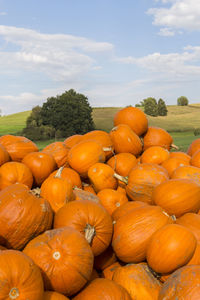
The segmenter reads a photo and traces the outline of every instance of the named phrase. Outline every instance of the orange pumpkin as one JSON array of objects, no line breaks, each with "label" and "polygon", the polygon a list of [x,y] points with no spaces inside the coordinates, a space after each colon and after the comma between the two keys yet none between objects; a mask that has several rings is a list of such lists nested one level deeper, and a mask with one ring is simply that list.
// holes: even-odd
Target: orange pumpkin
[{"label": "orange pumpkin", "polygon": [[116,155],[115,155],[108,160],[107,163],[110,167],[112,167],[114,171],[118,174],[122,176],[128,176],[129,173],[134,166],[136,166],[137,162],[137,160],[135,156],[133,154],[129,153],[120,153]]},{"label": "orange pumpkin", "polygon": [[143,264],[128,264],[128,265],[116,268],[113,275],[112,280],[117,283],[124,287],[129,293],[131,297],[131,299],[146,300],[157,300],[161,285],[159,282],[153,275],[150,271],[146,263],[141,263]]},{"label": "orange pumpkin", "polygon": [[73,195],[74,193],[75,200],[87,200],[94,201],[96,203],[100,203],[100,200],[98,196],[93,193],[77,188],[74,188],[73,191]]},{"label": "orange pumpkin", "polygon": [[155,272],[163,274],[171,273],[180,267],[188,263],[194,254],[197,245],[197,241],[194,235],[190,230],[183,226],[175,224],[168,224],[155,232],[152,236],[147,247],[147,252],[146,256],[148,264]]},{"label": "orange pumpkin", "polygon": [[117,261],[111,265],[103,270],[102,273],[103,278],[109,279],[112,280],[113,276],[114,273],[116,269],[120,267],[122,265]]},{"label": "orange pumpkin", "polygon": [[56,169],[56,163],[52,155],[46,153],[38,152],[33,152],[28,154],[23,158],[22,162],[28,166],[32,173],[34,178],[34,185],[36,186],[40,186],[45,179]]},{"label": "orange pumpkin", "polygon": [[76,201],[73,201],[66,204],[55,214],[54,221],[54,228],[58,228],[68,226],[77,230],[83,234],[87,240],[91,247],[95,256],[101,254],[109,245],[111,241],[113,229],[112,221],[110,216],[104,207],[92,201],[88,200],[80,200]]},{"label": "orange pumpkin", "polygon": [[140,154],[142,151],[142,143],[139,137],[128,125],[124,124],[119,124],[119,125],[113,128],[110,132],[110,136],[114,146],[114,149],[115,153],[130,153],[136,156]]},{"label": "orange pumpkin", "polygon": [[70,166],[82,176],[82,177],[87,178],[88,169],[93,165],[98,162],[104,162],[105,160],[105,155],[101,145],[99,143],[92,141],[84,141],[77,144],[70,149],[68,155],[68,161]]},{"label": "orange pumpkin", "polygon": [[43,277],[45,288],[47,290],[52,290],[70,296],[76,293],[89,281],[93,267],[93,255],[90,247],[84,237],[76,230],[72,228],[67,227],[48,231],[47,231],[33,239],[27,244],[23,251],[26,254],[31,257],[35,264],[39,266]]},{"label": "orange pumpkin", "polygon": [[89,168],[88,173],[88,177],[95,191],[95,192],[99,193],[98,192],[104,189],[116,189],[118,184],[117,180],[114,176],[114,171],[109,165],[102,163],[96,163]]},{"label": "orange pumpkin", "polygon": [[[65,167],[60,170],[62,170],[61,175],[60,173],[61,178],[68,180],[68,181],[72,186],[73,188],[78,187],[78,188],[82,188],[82,184],[80,176],[76,171],[70,168],[66,167]],[[53,172],[48,176],[55,176],[57,172],[57,170]]]},{"label": "orange pumpkin", "polygon": [[58,168],[65,165],[66,166],[68,165],[67,160],[69,150],[66,145],[65,143],[61,142],[55,142],[46,146],[42,151],[43,152],[52,155],[54,158]]},{"label": "orange pumpkin", "polygon": [[197,245],[194,253],[192,257],[188,263],[186,264],[189,265],[200,265],[200,242],[197,242]]},{"label": "orange pumpkin", "polygon": [[9,154],[11,158],[11,160],[20,162],[28,153],[33,152],[37,152],[38,150],[38,148],[35,143],[28,139],[23,136],[4,135],[0,137],[0,142],[5,148]]},{"label": "orange pumpkin", "polygon": [[171,179],[163,183],[162,183],[154,189],[152,196],[152,201],[157,205],[161,206],[168,214],[173,215],[179,217],[189,212],[197,212],[200,208],[200,186],[195,182],[191,180],[185,179]]},{"label": "orange pumpkin", "polygon": [[168,180],[168,176],[164,168],[158,165],[154,164],[139,164],[134,167],[130,172],[128,178],[128,183],[126,187],[126,191],[129,198],[136,201],[142,201],[148,203],[148,204],[152,204],[152,194],[155,187]]},{"label": "orange pumpkin", "polygon": [[70,201],[74,200],[74,198],[72,186],[68,181],[68,180],[61,177],[62,167],[57,171],[57,172],[55,176],[50,176],[42,183],[41,187],[41,191],[40,195],[49,202],[53,211],[56,212],[65,204]]},{"label": "orange pumpkin", "polygon": [[42,198],[39,198],[33,195],[29,189],[25,185],[21,184],[13,184],[3,189],[0,193],[0,240],[0,244],[5,245],[7,248],[22,249],[30,239],[51,228],[53,216],[53,213],[50,206],[48,202]]},{"label": "orange pumpkin", "polygon": [[170,155],[168,150],[162,147],[158,146],[151,146],[144,151],[141,156],[141,163],[146,163],[161,164],[168,159]]},{"label": "orange pumpkin", "polygon": [[143,141],[144,145],[143,146],[144,151],[150,147],[155,146],[159,146],[164,148],[168,150],[170,150],[170,148],[173,142],[173,140],[170,134],[165,130],[161,128],[157,127],[148,127],[148,130],[144,136]]},{"label": "orange pumpkin", "polygon": [[0,144],[0,166],[9,161],[10,159],[10,157],[7,151],[4,146]]},{"label": "orange pumpkin", "polygon": [[64,144],[66,145],[68,149],[70,149],[75,145],[81,141],[82,137],[82,135],[76,134],[74,135],[73,135],[69,137],[64,140]]},{"label": "orange pumpkin", "polygon": [[199,168],[192,166],[181,166],[174,170],[171,177],[173,179],[187,179],[194,180],[195,182],[200,184],[200,168]]},{"label": "orange pumpkin", "polygon": [[113,212],[112,217],[114,221],[116,221],[121,217],[128,213],[131,210],[135,208],[142,207],[147,205],[147,203],[140,201],[129,201],[120,206]]},{"label": "orange pumpkin", "polygon": [[185,266],[179,269],[172,273],[163,285],[160,291],[159,295],[158,300],[163,300],[167,299],[174,300],[178,299],[191,300],[195,300],[199,299],[200,291],[200,266],[198,265],[188,265],[190,266]]},{"label": "orange pumpkin", "polygon": [[200,150],[200,138],[196,139],[190,144],[190,145],[187,151],[187,154],[191,156],[192,156],[194,155],[196,151]]},{"label": "orange pumpkin", "polygon": [[100,300],[106,299],[107,300],[131,300],[131,298],[127,291],[121,286],[114,282],[108,279],[102,278],[98,278],[89,283],[80,293],[73,298],[73,300],[87,300],[91,299]]},{"label": "orange pumpkin", "polygon": [[139,136],[143,135],[147,130],[148,126],[148,120],[144,112],[138,108],[130,106],[128,106],[118,111],[114,116],[114,126],[116,126],[120,124],[126,124]]},{"label": "orange pumpkin", "polygon": [[196,167],[200,168],[200,150],[196,151],[193,155],[191,159],[191,165]]},{"label": "orange pumpkin", "polygon": [[95,195],[96,195],[96,193],[94,189],[91,184],[90,184],[83,182],[82,181],[83,189],[83,190],[91,193]]},{"label": "orange pumpkin", "polygon": [[107,160],[110,156],[114,155],[113,154],[113,144],[111,140],[110,136],[107,132],[100,130],[93,130],[83,135],[81,141],[90,141],[88,140],[94,141],[100,144],[102,147],[104,151]]},{"label": "orange pumpkin", "polygon": [[39,269],[28,256],[19,251],[13,250],[7,250],[3,251],[0,251],[0,299],[20,299],[39,300],[43,300],[44,289],[42,277]]},{"label": "orange pumpkin", "polygon": [[105,269],[111,265],[116,262],[117,259],[115,254],[110,244],[109,247],[103,252],[99,255],[94,257],[94,265],[95,269],[99,270],[101,271]]},{"label": "orange pumpkin", "polygon": [[164,161],[161,165],[163,167],[167,170],[169,176],[171,179],[171,177],[173,173],[178,167],[183,166],[189,166],[190,164],[189,162],[183,159],[172,157],[170,157],[170,158]]},{"label": "orange pumpkin", "polygon": [[191,157],[192,156],[190,156],[184,152],[179,151],[177,152],[170,152],[170,157],[177,158],[183,160],[185,160],[190,163]]},{"label": "orange pumpkin", "polygon": [[154,206],[146,205],[146,206],[133,209],[125,215],[119,218],[114,225],[114,230],[112,242],[112,246],[115,253],[120,260],[124,262],[131,263],[136,263],[144,261],[146,256],[146,251],[148,243],[153,233],[165,225],[173,222],[171,218],[158,206]]},{"label": "orange pumpkin", "polygon": [[64,295],[61,294],[56,292],[50,291],[45,291],[43,296],[43,300],[69,300],[69,298],[64,296]]},{"label": "orange pumpkin", "polygon": [[1,190],[8,186],[16,183],[20,183],[24,184],[28,187],[31,188],[33,183],[33,177],[32,173],[28,167],[24,164],[20,162],[7,162],[0,167],[0,190]]},{"label": "orange pumpkin", "polygon": [[186,213],[176,220],[176,223],[185,227],[189,229],[195,236],[198,242],[200,242],[200,215],[193,213]]},{"label": "orange pumpkin", "polygon": [[97,193],[98,198],[99,196],[100,202],[108,212],[110,215],[119,207],[125,203],[128,202],[128,199],[125,194],[124,194],[112,189],[104,189]]}]

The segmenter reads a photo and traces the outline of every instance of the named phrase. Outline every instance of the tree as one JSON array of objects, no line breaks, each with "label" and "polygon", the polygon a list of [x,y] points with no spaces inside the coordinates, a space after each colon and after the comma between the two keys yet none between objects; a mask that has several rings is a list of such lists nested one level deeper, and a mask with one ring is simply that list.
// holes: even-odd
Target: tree
[{"label": "tree", "polygon": [[155,98],[150,97],[148,98],[143,100],[144,106],[144,112],[148,115],[153,116],[155,116],[153,117],[158,116],[158,106]]},{"label": "tree", "polygon": [[57,131],[59,130],[60,134],[65,137],[75,134],[83,134],[94,129],[94,123],[92,117],[92,109],[88,101],[87,97],[82,94],[76,93],[72,88],[61,95],[54,97],[48,98],[46,102],[42,105],[41,112],[42,124],[52,127]]},{"label": "tree", "polygon": [[166,116],[168,111],[164,100],[160,98],[158,102],[158,115],[161,116]]},{"label": "tree", "polygon": [[182,96],[178,98],[177,101],[177,105],[180,106],[187,106],[189,102],[187,98],[188,97]]}]

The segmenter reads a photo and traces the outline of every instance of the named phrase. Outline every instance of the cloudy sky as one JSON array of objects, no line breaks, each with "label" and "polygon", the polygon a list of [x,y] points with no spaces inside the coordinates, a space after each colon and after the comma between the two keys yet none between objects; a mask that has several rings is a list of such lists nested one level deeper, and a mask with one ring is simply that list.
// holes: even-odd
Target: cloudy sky
[{"label": "cloudy sky", "polygon": [[104,106],[119,106],[134,105],[147,97],[163,98],[167,104],[175,104],[178,97],[182,95],[187,96],[190,103],[200,103],[200,0],[0,0],[0,108],[4,115],[31,109],[37,105],[41,105],[48,97],[58,95],[72,88],[88,97],[90,104],[95,107]]}]

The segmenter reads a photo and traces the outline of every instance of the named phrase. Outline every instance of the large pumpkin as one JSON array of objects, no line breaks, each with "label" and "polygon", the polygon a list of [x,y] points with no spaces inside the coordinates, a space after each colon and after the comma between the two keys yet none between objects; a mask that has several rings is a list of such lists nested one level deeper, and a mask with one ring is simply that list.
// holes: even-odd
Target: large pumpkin
[{"label": "large pumpkin", "polygon": [[69,149],[67,147],[65,143],[61,142],[55,142],[46,146],[42,151],[42,152],[50,154],[54,157],[56,163],[58,168],[59,168],[64,165],[68,165],[67,161],[68,153]]},{"label": "large pumpkin", "polygon": [[44,288],[41,273],[39,269],[28,256],[19,251],[13,250],[6,250],[4,251],[0,251],[0,299],[5,300],[21,299],[38,300],[43,300]]},{"label": "large pumpkin", "polygon": [[194,235],[190,230],[183,226],[175,224],[170,224],[161,228],[153,234],[151,238],[147,247],[147,256],[146,254],[148,264],[155,272],[163,274],[171,273],[180,267],[188,263],[194,254],[197,245],[197,241]]},{"label": "large pumpkin", "polygon": [[116,126],[120,124],[126,124],[139,136],[143,135],[147,130],[148,126],[148,120],[144,112],[138,108],[130,106],[128,106],[118,111],[114,116],[114,126]]},{"label": "large pumpkin", "polygon": [[131,263],[136,263],[144,261],[146,256],[146,251],[148,243],[153,233],[165,225],[173,222],[171,218],[158,206],[154,206],[146,205],[146,206],[133,209],[129,212],[123,216],[118,219],[114,225],[114,230],[112,244],[115,253],[120,260],[124,262]]},{"label": "large pumpkin", "polygon": [[38,148],[35,143],[28,139],[23,136],[4,135],[0,137],[0,144],[1,144],[5,147],[11,158],[11,160],[16,161],[21,161],[28,153],[33,152],[37,152],[38,150]]},{"label": "large pumpkin", "polygon": [[7,248],[22,249],[30,239],[51,228],[53,216],[53,213],[50,206],[48,202],[42,198],[39,198],[33,195],[31,191],[23,184],[13,184],[3,189],[0,193],[0,243],[6,246]]},{"label": "large pumpkin", "polygon": [[124,266],[116,268],[113,275],[112,280],[117,283],[124,287],[129,293],[132,299],[143,300],[157,300],[161,285],[157,279],[154,276],[149,269],[146,263],[142,263],[140,264],[128,264]]},{"label": "large pumpkin", "polygon": [[170,150],[170,148],[173,142],[173,140],[170,134],[165,130],[161,128],[157,127],[148,127],[148,130],[144,136],[143,141],[144,142],[143,149],[145,150],[150,147],[155,146],[160,146],[168,150]]},{"label": "large pumpkin", "polygon": [[109,245],[111,241],[113,228],[111,216],[109,214],[104,208],[103,206],[92,201],[88,200],[79,200],[77,201],[73,201],[66,204],[61,208],[58,211],[55,215],[54,220],[54,228],[58,228],[62,227],[69,226],[76,229],[84,235],[91,247],[95,256],[101,254]]},{"label": "large pumpkin", "polygon": [[131,298],[127,291],[120,285],[108,279],[102,278],[98,278],[89,283],[80,293],[73,298],[73,300],[87,300],[91,299],[100,300],[106,299],[104,300],[131,300]]},{"label": "large pumpkin", "polygon": [[72,228],[67,227],[59,229],[50,230],[38,236],[29,242],[24,249],[23,252],[32,258],[36,265],[40,266],[46,290],[53,290],[57,292],[65,294],[66,296],[70,296],[76,293],[89,281],[93,267],[93,254],[91,249],[84,237],[76,230]]},{"label": "large pumpkin", "polygon": [[197,212],[200,208],[200,185],[191,180],[185,179],[171,179],[163,183],[162,183],[155,188],[152,195],[152,201],[157,205],[161,206],[165,211],[171,215],[175,215],[177,218],[184,214],[188,212]]}]

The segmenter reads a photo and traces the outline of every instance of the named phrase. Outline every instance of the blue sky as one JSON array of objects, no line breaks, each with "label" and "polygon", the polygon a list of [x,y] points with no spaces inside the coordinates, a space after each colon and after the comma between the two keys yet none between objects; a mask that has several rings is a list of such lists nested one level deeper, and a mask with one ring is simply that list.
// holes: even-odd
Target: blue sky
[{"label": "blue sky", "polygon": [[0,0],[0,108],[4,115],[31,109],[37,105],[41,105],[49,97],[58,95],[72,88],[88,97],[91,106],[119,106],[134,105],[147,97],[163,98],[167,104],[175,104],[178,97],[182,95],[187,96],[190,103],[200,103],[200,1],[195,0],[76,0]]}]

